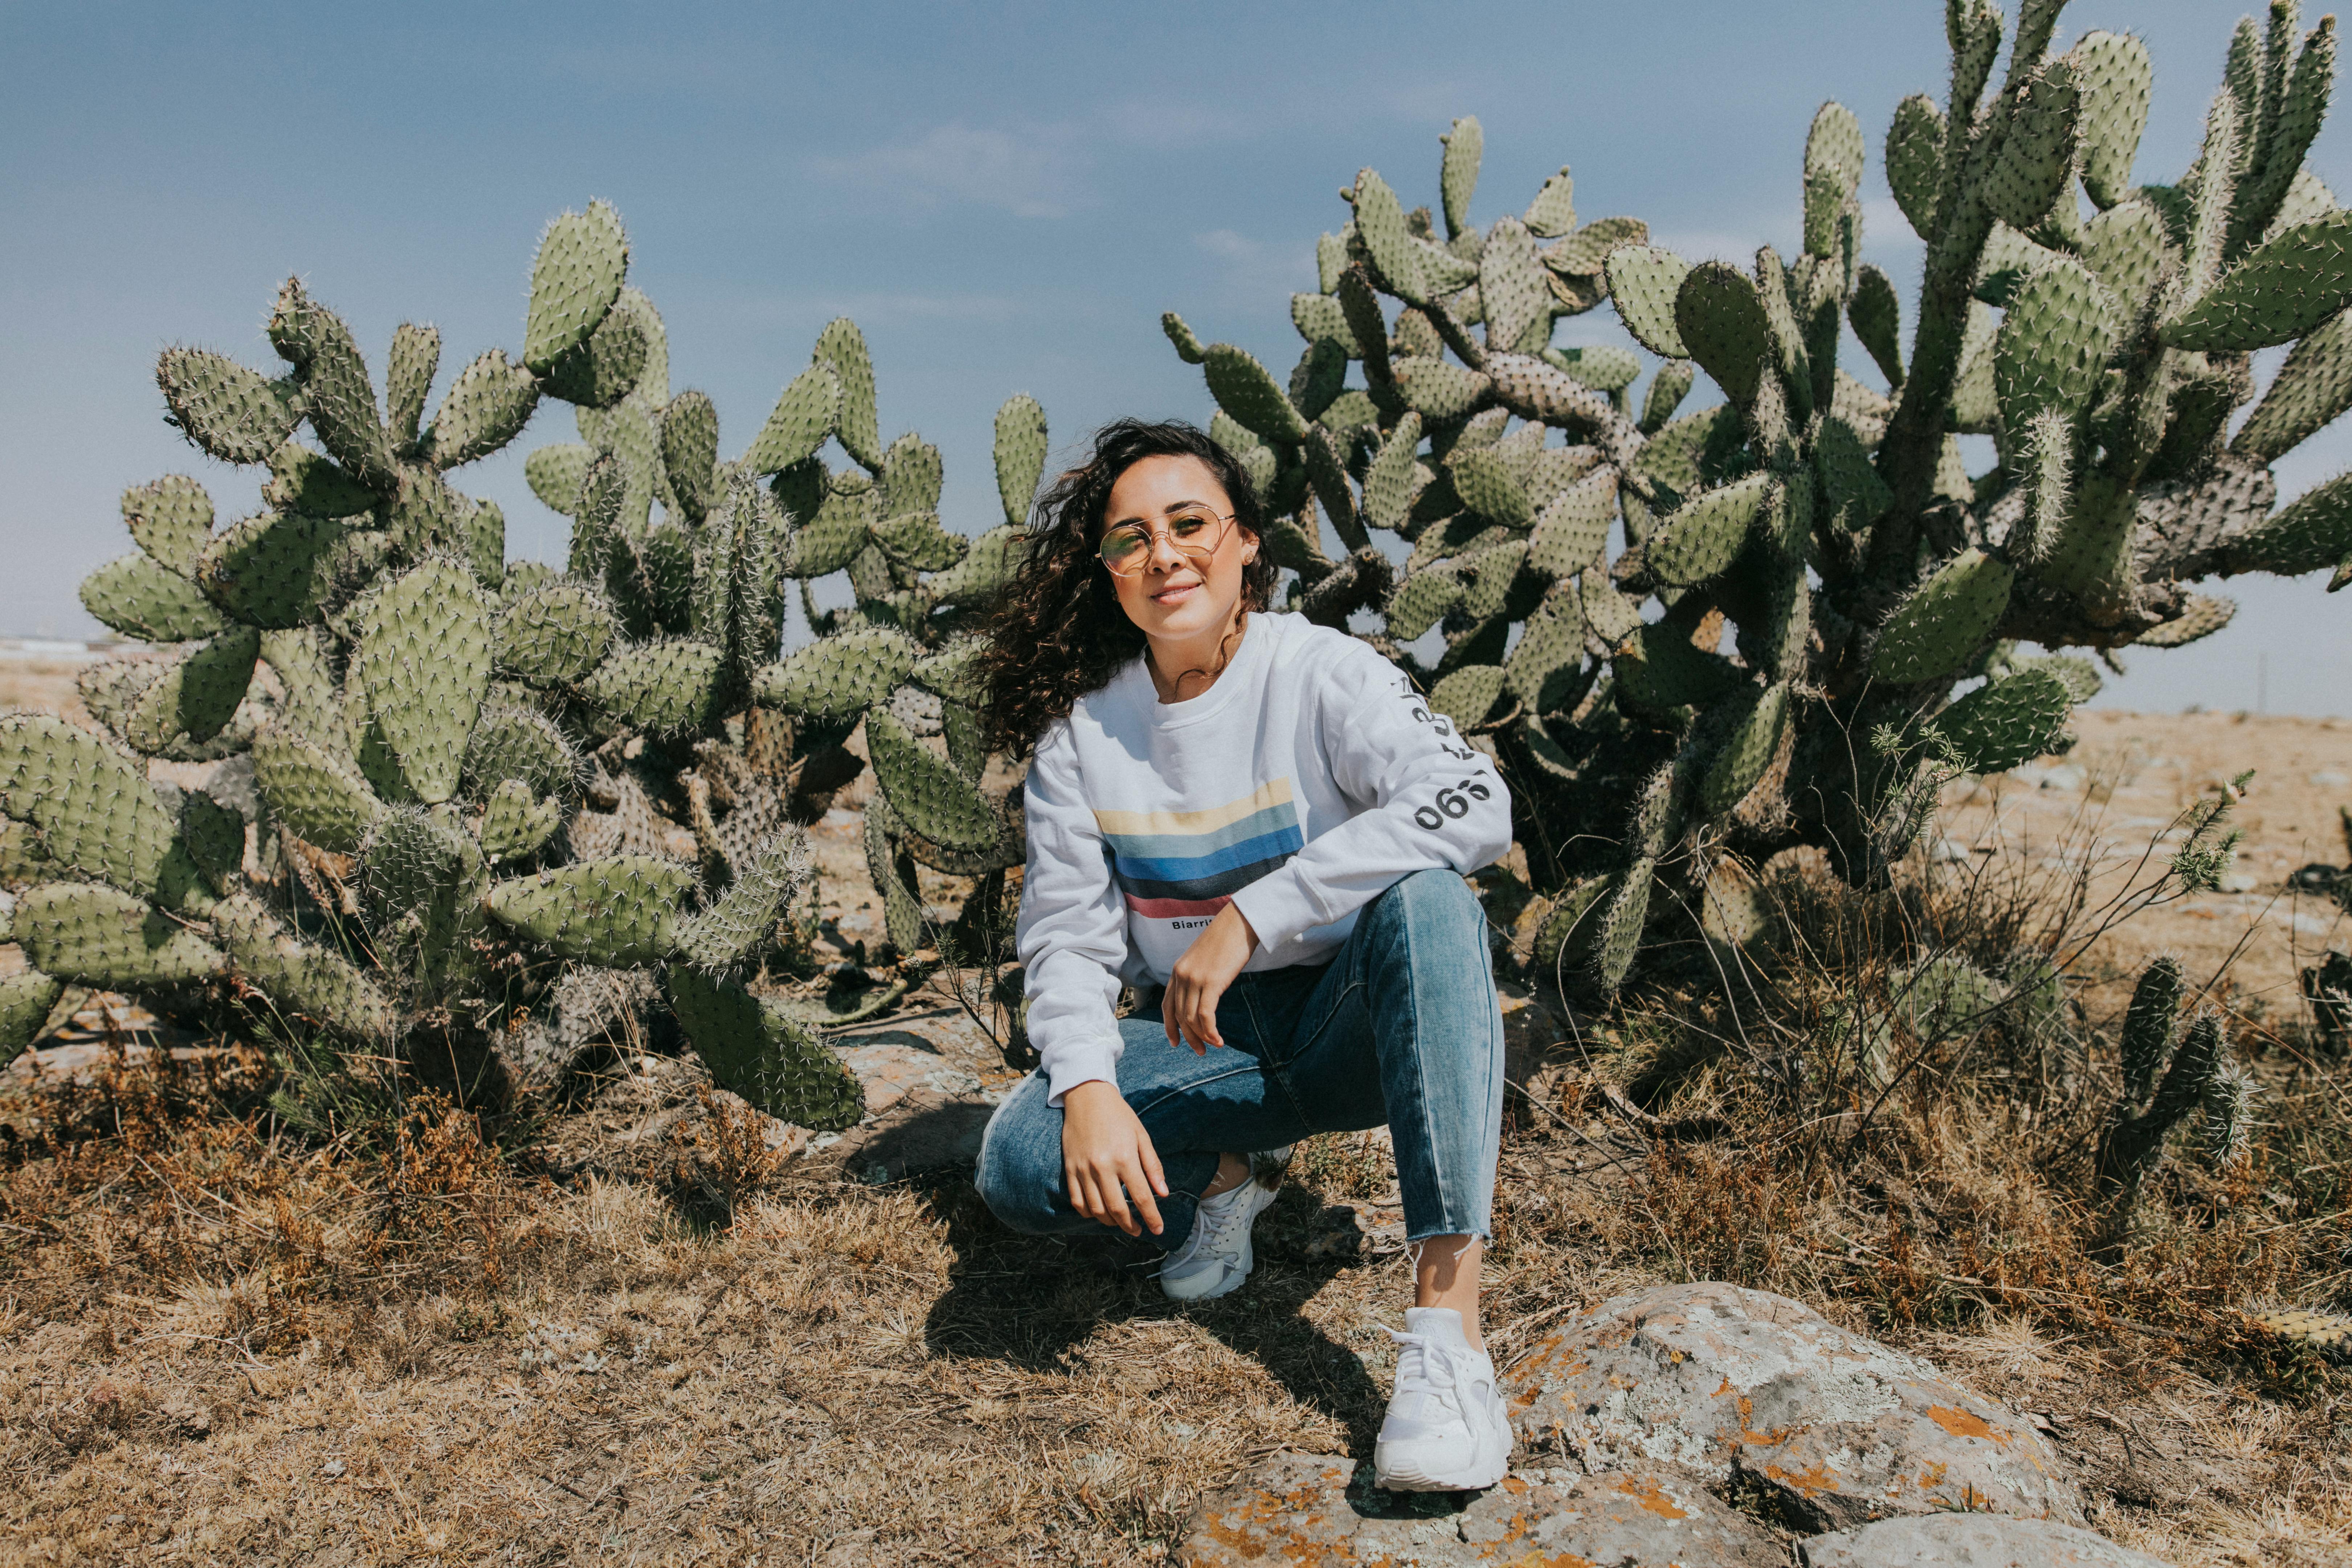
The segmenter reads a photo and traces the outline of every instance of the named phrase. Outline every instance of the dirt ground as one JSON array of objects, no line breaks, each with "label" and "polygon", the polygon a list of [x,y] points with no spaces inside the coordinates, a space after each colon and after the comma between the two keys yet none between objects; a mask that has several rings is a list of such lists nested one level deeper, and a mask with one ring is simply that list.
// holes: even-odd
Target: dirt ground
[{"label": "dirt ground", "polygon": [[[1280,1447],[1369,1454],[1393,1363],[1385,1334],[1409,1300],[1393,1174],[1378,1134],[1315,1140],[1261,1230],[1260,1271],[1243,1293],[1184,1310],[1161,1300],[1138,1251],[1112,1237],[1034,1241],[994,1225],[960,1169],[990,1101],[1013,1077],[942,975],[899,1011],[838,1041],[868,1078],[874,1122],[842,1139],[790,1142],[704,1101],[690,1061],[626,1056],[567,1120],[593,1136],[499,1154],[424,1112],[404,1122],[392,1177],[347,1150],[292,1144],[261,1116],[186,1109],[236,1102],[236,1061],[127,1061],[94,1026],[7,1074],[18,1095],[69,1093],[105,1137],[46,1154],[0,1115],[0,1563],[1120,1563],[1164,1560],[1199,1496]],[[1883,1310],[1895,1241],[1845,1230],[1743,1172],[1666,1149],[1558,1066],[1507,1136],[1486,1317],[1500,1362],[1604,1295],[1717,1268],[1770,1279],[1839,1320],[1917,1351],[2048,1430],[2107,1534],[2178,1564],[2352,1564],[2352,1401],[2269,1386],[2191,1351],[2179,1326],[2006,1310],[1890,1320]],[[2233,1007],[2251,1019],[2296,1015],[2295,972],[2326,947],[2352,945],[2337,906],[2290,888],[2298,867],[2347,862],[2336,809],[2352,802],[2352,726],[2325,720],[2082,713],[2074,753],[1950,792],[1937,851],[1956,875],[2084,876],[2094,901],[2127,884],[2186,806],[2250,767],[2234,889],[2147,910],[2079,956],[2085,976],[2120,984],[2150,951],[2178,951],[2199,979],[2228,965]],[[850,791],[814,832],[840,945],[879,936]],[[0,704],[70,710],[72,666],[0,663]],[[1514,987],[1507,1017],[1519,1061],[1567,1060],[1561,1024]],[[1974,1176],[1991,1230],[2039,1224],[1986,1167]],[[1738,1228],[1788,1252],[1771,1275],[1707,1239]],[[2258,1193],[2231,1237],[2268,1235]],[[2341,1100],[2346,1082],[2323,1074],[2295,1091]]]}]

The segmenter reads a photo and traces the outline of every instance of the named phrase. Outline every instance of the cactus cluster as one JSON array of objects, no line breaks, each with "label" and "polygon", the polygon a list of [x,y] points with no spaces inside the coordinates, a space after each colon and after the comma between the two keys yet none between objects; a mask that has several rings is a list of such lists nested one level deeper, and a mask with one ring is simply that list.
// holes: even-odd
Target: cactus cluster
[{"label": "cactus cluster", "polygon": [[[1549,900],[1535,951],[1612,991],[1661,923],[1703,918],[1727,869],[1811,843],[1857,884],[1882,884],[1925,825],[1938,779],[2011,767],[2063,742],[2068,714],[2099,682],[2087,659],[2020,657],[2016,647],[2180,646],[2226,625],[2233,606],[2189,584],[2242,571],[2352,573],[2352,476],[2275,511],[2271,462],[2352,405],[2351,219],[2302,163],[2333,86],[2333,18],[2299,36],[2294,0],[2240,27],[2200,159],[2176,185],[2133,183],[2152,76],[2138,38],[2095,31],[2053,53],[2060,0],[2025,0],[1997,84],[2004,21],[1988,0],[1951,0],[1949,95],[1906,100],[1884,139],[1887,177],[1927,255],[1907,355],[1892,279],[1860,258],[1864,131],[1838,103],[1818,111],[1802,150],[1801,254],[1696,263],[1654,245],[1639,218],[1579,222],[1565,167],[1518,213],[1471,223],[1483,134],[1472,118],[1443,136],[1439,216],[1404,202],[1370,168],[1342,192],[1352,216],[1318,244],[1319,289],[1291,300],[1305,350],[1285,384],[1238,347],[1206,344],[1173,312],[1162,321],[1180,355],[1203,368],[1222,437],[1241,448],[1277,521],[1270,542],[1306,615],[1360,631],[1426,687],[1432,706],[1494,749],[1511,778],[1534,889]],[[1558,322],[1607,304],[1659,365],[1639,392],[1643,356],[1613,346],[1555,347]],[[2287,363],[2233,437],[2231,415],[2252,397],[2251,353],[2289,342]],[[1879,393],[1837,363],[1849,327],[1889,389]],[[1970,475],[1958,437],[1991,436],[1998,460]],[[1726,401],[1681,412],[1702,371]]]},{"label": "cactus cluster", "polygon": [[[93,668],[82,690],[103,735],[36,714],[0,717],[11,931],[32,967],[0,988],[0,1050],[20,1050],[80,985],[163,994],[215,981],[345,1039],[408,1056],[498,1062],[498,1047],[542,1037],[565,1049],[663,995],[720,1084],[812,1128],[855,1121],[860,1089],[811,1030],[892,1000],[904,987],[877,987],[842,1008],[751,991],[812,872],[802,829],[864,765],[840,743],[863,719],[882,793],[875,808],[897,939],[913,947],[911,858],[983,876],[1019,860],[1018,810],[982,792],[960,621],[1001,585],[1045,453],[1042,410],[1017,397],[998,418],[1006,527],[970,542],[939,526],[939,454],[915,436],[877,443],[871,364],[856,325],[836,321],[741,458],[721,461],[717,411],[701,393],[672,393],[660,316],[627,281],[628,244],[616,214],[598,202],[550,226],[534,263],[521,359],[489,349],[454,376],[428,421],[438,334],[405,324],[394,333],[380,397],[347,324],[289,280],[268,326],[287,371],[274,379],[199,349],[166,351],[158,373],[173,421],[214,458],[269,467],[263,512],[219,529],[203,486],[178,475],[129,490],[122,507],[137,551],[91,574],[82,597],[100,620],[167,652]],[[530,485],[574,523],[565,569],[506,561],[503,518],[444,476],[514,441],[544,397],[572,404],[583,441],[530,454]],[[151,784],[147,759],[217,763],[209,790]],[[854,614],[817,614],[808,581],[846,569],[856,592]],[[788,585],[798,581],[817,641],[782,655]],[[834,473],[817,453],[832,438],[860,465]],[[945,731],[944,759],[919,738]]]},{"label": "cactus cluster", "polygon": [[2147,1174],[2161,1156],[2168,1132],[2189,1117],[2197,1117],[2199,1146],[2207,1162],[2219,1169],[2241,1153],[2249,1139],[2252,1079],[2230,1051],[2220,1013],[2200,1007],[2183,1028],[2184,974],[2179,960],[2167,954],[2152,960],[2137,981],[2121,1037],[2122,1091],[2102,1128],[2095,1161],[2095,1192],[2119,1214],[2127,1212]]}]

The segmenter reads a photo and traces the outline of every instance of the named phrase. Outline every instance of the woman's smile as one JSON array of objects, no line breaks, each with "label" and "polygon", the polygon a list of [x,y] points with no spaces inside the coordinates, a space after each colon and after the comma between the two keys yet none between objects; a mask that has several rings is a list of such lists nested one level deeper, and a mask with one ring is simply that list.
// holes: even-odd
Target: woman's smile
[{"label": "woman's smile", "polygon": [[1184,580],[1174,582],[1152,593],[1150,596],[1155,603],[1163,606],[1171,607],[1183,603],[1196,593],[1203,584],[1198,576],[1191,576]]}]

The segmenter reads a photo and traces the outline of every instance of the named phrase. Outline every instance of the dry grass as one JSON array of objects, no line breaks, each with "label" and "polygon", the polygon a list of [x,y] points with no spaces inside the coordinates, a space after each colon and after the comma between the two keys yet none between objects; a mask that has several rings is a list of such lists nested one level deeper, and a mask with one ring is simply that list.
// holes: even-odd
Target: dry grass
[{"label": "dry grass", "polygon": [[[1279,1446],[1369,1453],[1407,1285],[1386,1141],[1355,1133],[1310,1141],[1262,1232],[1261,1273],[1236,1298],[1177,1311],[1114,1237],[1039,1242],[1003,1232],[956,1174],[875,1189],[782,1154],[751,1121],[715,1096],[635,1181],[564,1177],[529,1128],[485,1143],[478,1123],[431,1097],[377,1104],[329,1142],[294,1137],[270,1118],[271,1063],[237,1053],[121,1060],[89,1085],[18,1110],[0,1166],[0,1560],[74,1563],[213,1561],[1129,1563],[1164,1558],[1199,1494]],[[1940,1041],[1893,1026],[1894,1089],[1862,1074],[1824,1021],[1856,1005],[1893,1011],[1896,971],[1947,949],[1987,963],[2092,935],[2112,857],[2062,853],[2132,800],[2124,782],[1937,880],[1858,900],[1795,863],[1764,879],[1787,940],[1747,972],[1735,1009],[1706,988],[1657,987],[1535,1054],[1507,1135],[1489,1278],[1489,1336],[1507,1357],[1601,1296],[1657,1281],[1715,1276],[1781,1291],[1916,1351],[2047,1426],[2109,1534],[2182,1564],[2328,1563],[2352,1535],[2351,1415],[2335,1373],[2252,1330],[2242,1311],[2274,1302],[2352,1307],[2352,1123],[2343,1115],[2352,1068],[2315,1050],[2268,969],[2212,984],[2263,1093],[2254,1149],[2220,1173],[2170,1156],[2118,1247],[2087,1193],[2089,1145],[2115,1086],[2113,1026],[2148,924],[2185,917],[2169,904],[2084,946],[2070,1026],[2053,1036],[1996,1019]]]}]

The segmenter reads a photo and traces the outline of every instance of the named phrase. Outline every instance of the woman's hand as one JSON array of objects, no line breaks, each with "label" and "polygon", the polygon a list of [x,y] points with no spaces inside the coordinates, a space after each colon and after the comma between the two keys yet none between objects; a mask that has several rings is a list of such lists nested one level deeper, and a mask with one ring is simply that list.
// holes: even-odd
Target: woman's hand
[{"label": "woman's hand", "polygon": [[1229,902],[1215,915],[1174,965],[1161,1002],[1167,1037],[1171,1045],[1190,1044],[1198,1055],[1204,1055],[1208,1046],[1223,1046],[1215,1014],[1222,996],[1256,949],[1255,934],[1238,907]]},{"label": "woman's hand", "polygon": [[1076,1212],[1135,1237],[1140,1234],[1137,1216],[1156,1236],[1164,1228],[1153,1197],[1169,1194],[1162,1168],[1148,1133],[1114,1083],[1096,1079],[1075,1086],[1065,1093],[1063,1142],[1066,1190]]}]

